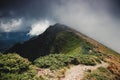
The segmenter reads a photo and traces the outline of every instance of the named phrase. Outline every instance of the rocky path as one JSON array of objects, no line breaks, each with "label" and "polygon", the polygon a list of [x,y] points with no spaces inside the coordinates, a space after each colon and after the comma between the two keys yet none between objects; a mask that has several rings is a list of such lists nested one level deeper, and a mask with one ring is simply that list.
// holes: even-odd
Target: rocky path
[{"label": "rocky path", "polygon": [[62,80],[82,80],[84,76],[84,72],[87,70],[92,70],[90,71],[97,69],[99,67],[108,67],[108,63],[103,62],[100,64],[95,65],[97,66],[91,66],[81,65],[73,66],[68,70],[67,70],[65,74],[65,78],[61,79]]},{"label": "rocky path", "polygon": [[49,75],[54,77],[54,79],[53,78],[51,79],[47,79],[49,80],[82,80],[84,76],[84,72],[88,70],[92,70],[91,71],[96,69],[100,67],[104,67],[104,68],[108,67],[108,63],[106,63],[102,61],[102,63],[100,64],[98,64],[94,66],[89,66],[83,65],[79,64],[81,65],[71,66],[70,69],[68,69],[65,73],[65,77],[61,78],[57,78],[56,73],[53,72],[49,69],[39,69],[37,70],[38,72],[37,76],[45,75]]}]

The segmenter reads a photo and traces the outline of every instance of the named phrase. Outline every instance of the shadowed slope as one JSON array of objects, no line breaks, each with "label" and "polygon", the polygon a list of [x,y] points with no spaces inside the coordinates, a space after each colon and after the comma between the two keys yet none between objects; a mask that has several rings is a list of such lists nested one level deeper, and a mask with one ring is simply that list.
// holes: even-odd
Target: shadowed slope
[{"label": "shadowed slope", "polygon": [[11,52],[11,53],[14,52],[18,53],[22,56],[28,58],[29,60],[33,60],[39,57],[39,56],[43,56],[47,55],[51,53],[59,53],[63,52],[61,53],[70,52],[68,51],[72,50],[77,47],[80,46],[81,42],[84,42],[84,40],[75,34],[73,29],[70,28],[64,25],[58,24],[53,25],[55,26],[50,26],[44,33],[38,36],[39,37],[32,38],[29,40],[23,43],[19,43],[13,46],[13,47],[6,51],[6,53]]}]

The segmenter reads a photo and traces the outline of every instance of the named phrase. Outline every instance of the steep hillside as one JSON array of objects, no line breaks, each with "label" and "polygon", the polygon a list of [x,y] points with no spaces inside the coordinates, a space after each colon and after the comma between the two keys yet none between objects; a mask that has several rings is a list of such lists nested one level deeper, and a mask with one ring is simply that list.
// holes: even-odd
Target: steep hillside
[{"label": "steep hillside", "polygon": [[10,53],[14,52],[18,53],[22,56],[28,58],[29,60],[33,60],[39,57],[39,56],[43,56],[47,55],[51,53],[62,53],[60,52],[64,53],[69,52],[69,51],[74,49],[80,46],[85,47],[87,48],[87,46],[89,50],[90,47],[88,46],[90,46],[94,47],[88,43],[83,39],[77,35],[76,35],[74,30],[64,25],[59,24],[55,24],[57,25],[51,26],[42,34],[37,37],[31,39],[23,43],[19,43],[13,46],[13,47],[6,51],[6,53],[8,52],[12,52]]},{"label": "steep hillside", "polygon": [[[38,67],[37,72],[38,70],[38,77],[42,80],[46,79],[45,80],[49,79],[54,80],[66,80],[66,76],[72,75],[73,76],[77,78],[73,80],[77,80],[81,79],[86,80],[120,80],[120,54],[119,54],[112,50],[106,47],[102,44],[98,42],[71,28],[67,26],[59,24],[54,24],[56,25],[51,26],[42,34],[27,41],[23,43],[19,43],[15,45],[8,50],[7,49],[6,53],[11,52],[9,53],[13,53],[15,52],[19,54],[23,57],[27,58],[33,62],[33,64],[37,66]],[[74,70],[76,70],[76,68],[79,69],[86,69],[81,71],[72,71]],[[81,77],[77,74],[82,74],[82,78],[78,78]],[[48,69],[47,73],[46,74],[46,69]],[[84,65],[84,67],[82,68],[81,67]],[[72,72],[74,73],[75,74],[71,74]],[[52,76],[51,74],[52,72]]]}]

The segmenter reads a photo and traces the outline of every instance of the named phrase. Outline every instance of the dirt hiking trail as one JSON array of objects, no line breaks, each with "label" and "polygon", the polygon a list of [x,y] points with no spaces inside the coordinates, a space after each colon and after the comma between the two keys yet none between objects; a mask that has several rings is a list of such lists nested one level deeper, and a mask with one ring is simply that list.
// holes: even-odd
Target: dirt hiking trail
[{"label": "dirt hiking trail", "polygon": [[108,63],[103,62],[100,64],[98,64],[94,66],[90,66],[82,65],[73,66],[69,69],[67,70],[65,74],[65,78],[59,80],[82,80],[84,76],[84,72],[87,70],[91,70],[91,71],[96,69],[100,67],[104,67],[104,68],[108,67]]}]

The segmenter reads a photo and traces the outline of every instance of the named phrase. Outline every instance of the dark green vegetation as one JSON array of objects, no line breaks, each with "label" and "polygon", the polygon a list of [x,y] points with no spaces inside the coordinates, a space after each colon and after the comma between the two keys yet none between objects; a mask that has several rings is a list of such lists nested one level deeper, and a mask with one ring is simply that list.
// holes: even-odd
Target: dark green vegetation
[{"label": "dark green vegetation", "polygon": [[10,54],[4,55],[6,54],[0,54],[0,80],[27,80],[35,78],[36,72],[36,71],[34,67],[31,63],[31,62],[28,61],[28,60],[21,57],[17,54]]},{"label": "dark green vegetation", "polygon": [[42,68],[49,68],[53,70],[56,69],[58,69],[71,65],[71,64],[76,65],[80,64],[89,65],[93,65],[91,66],[98,64],[96,63],[100,63],[99,57],[98,59],[96,56],[92,55],[76,54],[74,55],[60,54],[50,54],[50,55],[43,57],[41,57],[35,60],[35,65]]},{"label": "dark green vegetation", "polygon": [[[100,68],[95,71],[91,72],[87,74],[85,79],[90,80],[120,80],[120,55],[101,44],[92,39],[87,37],[80,33],[66,26],[59,24],[55,24],[57,25],[51,26],[42,34],[37,37],[35,37],[23,43],[19,43],[15,45],[5,52],[8,53],[15,53],[13,52],[19,53],[19,55],[15,54],[1,54],[0,57],[0,79],[5,80],[10,80],[8,79],[15,80],[21,80],[36,79],[41,80],[36,77],[37,72],[36,74],[35,66],[39,67],[40,68],[49,68],[52,70],[58,70],[62,68],[67,67],[71,65],[76,65],[81,64],[95,66],[93,65],[100,64],[102,60],[103,61],[108,63],[111,64],[107,67],[109,68]],[[27,59],[29,60],[25,59],[25,58],[29,58]],[[31,60],[32,62],[32,63],[30,62]],[[21,57],[26,57],[24,58]],[[115,76],[110,76],[113,75]],[[103,73],[104,71],[104,75]]]}]

